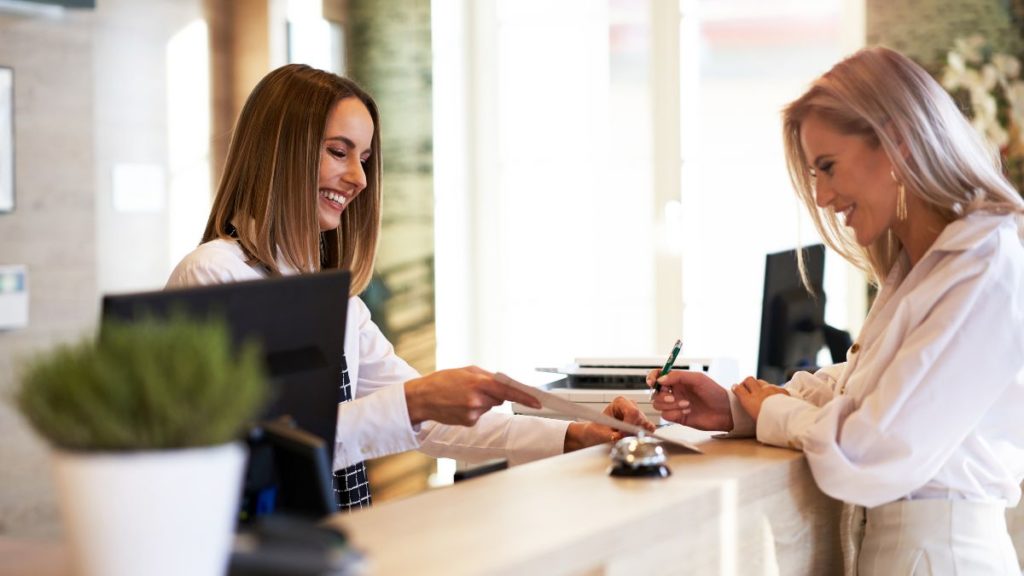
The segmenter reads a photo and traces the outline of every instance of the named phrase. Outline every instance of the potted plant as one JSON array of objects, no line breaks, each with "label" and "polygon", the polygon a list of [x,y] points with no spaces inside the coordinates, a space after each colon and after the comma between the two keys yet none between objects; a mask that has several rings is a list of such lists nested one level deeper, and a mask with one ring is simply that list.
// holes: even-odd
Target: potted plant
[{"label": "potted plant", "polygon": [[34,429],[52,445],[56,485],[67,538],[76,569],[89,575],[224,574],[229,556],[245,459],[241,430],[257,414],[267,394],[267,386],[258,351],[249,344],[234,354],[226,326],[221,322],[195,322],[180,315],[166,320],[146,319],[131,324],[105,323],[101,336],[61,347],[27,363],[15,401]]}]

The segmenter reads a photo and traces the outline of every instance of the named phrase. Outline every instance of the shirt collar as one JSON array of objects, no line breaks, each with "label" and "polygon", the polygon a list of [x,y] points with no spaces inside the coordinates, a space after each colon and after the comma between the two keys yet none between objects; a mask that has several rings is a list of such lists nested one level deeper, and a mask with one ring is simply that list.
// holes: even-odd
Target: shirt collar
[{"label": "shirt collar", "polygon": [[1011,215],[997,214],[986,212],[976,212],[965,216],[948,224],[927,252],[956,252],[969,250],[982,244],[986,239],[1004,229],[1015,231],[1017,225],[1015,217]]},{"label": "shirt collar", "polygon": [[975,212],[949,223],[918,263],[912,269],[905,247],[900,253],[896,261],[887,274],[883,284],[893,289],[924,262],[946,254],[968,251],[984,243],[988,238],[1004,229],[1013,233],[1016,238],[1017,225],[1015,216],[983,212]]}]

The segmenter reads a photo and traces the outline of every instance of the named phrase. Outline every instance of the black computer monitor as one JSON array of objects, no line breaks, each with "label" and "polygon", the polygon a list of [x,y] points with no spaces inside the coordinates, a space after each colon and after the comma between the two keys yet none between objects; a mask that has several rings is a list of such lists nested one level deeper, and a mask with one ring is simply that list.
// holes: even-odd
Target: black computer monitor
[{"label": "black computer monitor", "polygon": [[[235,347],[252,339],[261,345],[271,385],[271,397],[261,419],[272,424],[256,426],[249,434],[251,453],[247,484],[273,476],[277,486],[270,502],[243,502],[243,507],[252,508],[244,516],[271,510],[309,515],[324,515],[334,510],[334,497],[330,479],[335,438],[350,278],[348,271],[329,271],[320,273],[123,295],[108,295],[103,298],[103,319],[134,320],[145,316],[160,318],[176,312],[202,319],[220,317],[226,321]],[[271,472],[266,461],[257,457],[271,452],[277,456]],[[306,434],[288,434],[286,427],[293,427]],[[245,498],[260,499],[260,495],[247,494]]]},{"label": "black computer monitor", "polygon": [[808,292],[799,273],[796,249],[767,255],[762,306],[761,327],[757,374],[758,378],[776,384],[784,384],[794,370],[815,368],[818,353],[825,344],[824,318],[825,304],[825,295],[823,287],[825,249],[822,244],[803,247],[804,264],[813,293]]}]

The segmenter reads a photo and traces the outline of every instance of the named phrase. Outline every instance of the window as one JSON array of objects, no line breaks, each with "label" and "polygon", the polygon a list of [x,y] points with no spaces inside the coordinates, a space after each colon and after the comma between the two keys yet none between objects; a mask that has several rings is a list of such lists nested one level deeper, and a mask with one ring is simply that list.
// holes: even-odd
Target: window
[{"label": "window", "polygon": [[[483,0],[434,3],[436,220],[439,367],[471,362],[525,376],[536,366],[565,363],[577,356],[661,356],[681,331],[684,354],[738,357],[741,372],[755,372],[764,257],[767,252],[818,242],[816,233],[801,211],[785,174],[778,110],[851,47],[845,36],[857,20],[845,18],[855,0],[683,0],[679,3],[638,0]],[[830,261],[827,268],[831,324],[847,327],[848,274],[844,264]]]}]

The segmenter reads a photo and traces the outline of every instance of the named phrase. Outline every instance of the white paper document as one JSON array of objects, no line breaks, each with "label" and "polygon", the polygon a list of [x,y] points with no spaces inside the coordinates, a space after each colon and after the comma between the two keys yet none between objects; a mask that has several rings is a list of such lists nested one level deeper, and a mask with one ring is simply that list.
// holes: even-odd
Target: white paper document
[{"label": "white paper document", "polygon": [[652,433],[645,430],[641,427],[618,420],[589,407],[571,401],[538,388],[521,383],[500,372],[495,375],[495,379],[499,382],[528,394],[538,400],[544,408],[551,410],[562,415],[590,421],[636,435],[641,434],[654,437],[665,442],[696,453],[703,453],[700,449],[689,443],[677,438],[672,438],[656,431]]}]

